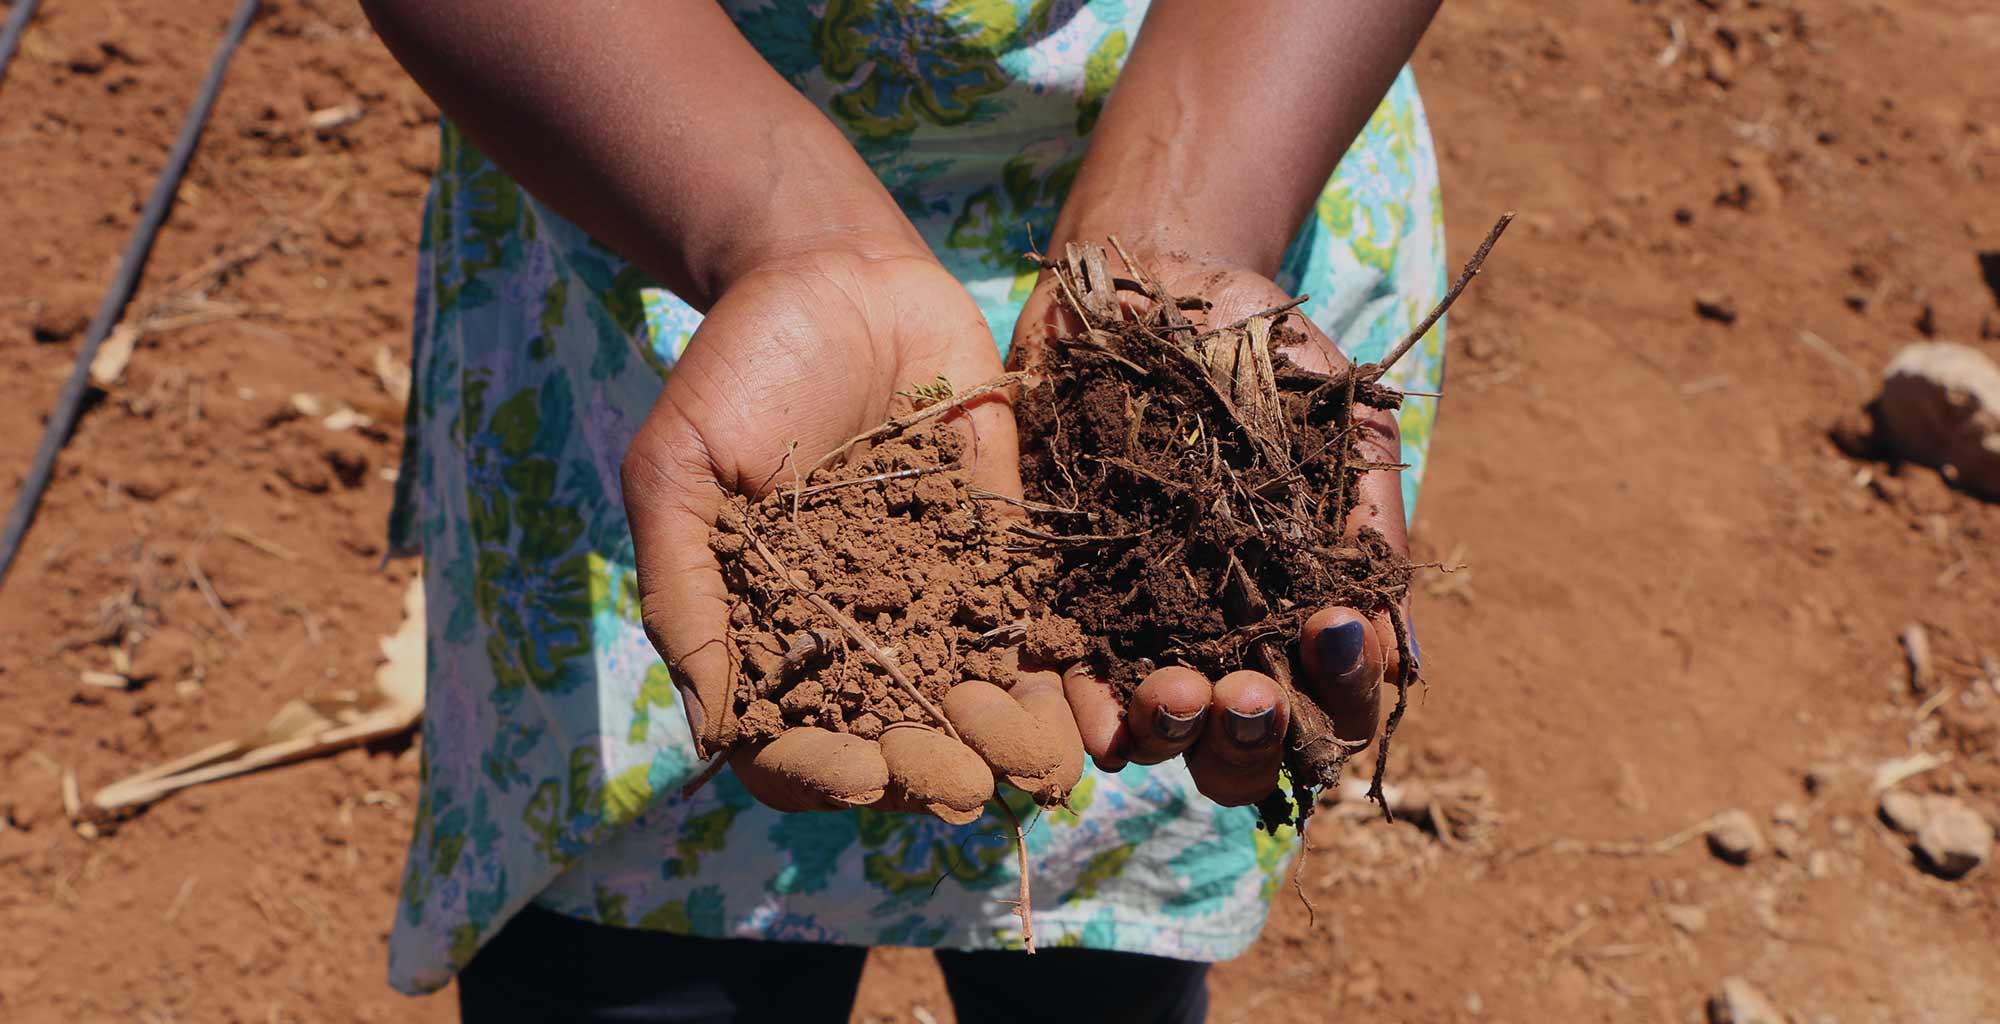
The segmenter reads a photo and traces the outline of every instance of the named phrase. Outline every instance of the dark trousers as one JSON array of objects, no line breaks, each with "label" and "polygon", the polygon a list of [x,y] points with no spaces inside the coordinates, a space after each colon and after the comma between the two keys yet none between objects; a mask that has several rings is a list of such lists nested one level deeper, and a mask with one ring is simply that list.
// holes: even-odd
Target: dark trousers
[{"label": "dark trousers", "polygon": [[[458,977],[459,1003],[465,1024],[508,1022],[642,1022],[646,1024],[728,1024],[774,1020],[791,1024],[846,1024],[866,958],[866,948],[796,943],[705,939],[603,926],[531,907],[511,920]],[[938,951],[937,957],[960,1024],[1025,1021],[1132,1022],[1136,1024],[1198,1024],[1207,1016],[1207,965],[1144,955],[1077,949],[1048,949],[1036,953]]]}]

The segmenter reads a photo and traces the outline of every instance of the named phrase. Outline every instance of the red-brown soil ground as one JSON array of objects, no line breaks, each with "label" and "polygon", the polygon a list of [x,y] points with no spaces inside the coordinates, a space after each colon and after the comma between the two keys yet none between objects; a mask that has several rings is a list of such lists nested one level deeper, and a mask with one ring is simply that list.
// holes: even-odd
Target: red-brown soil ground
[{"label": "red-brown soil ground", "polygon": [[[1931,332],[2000,353],[2000,302],[1981,280],[1975,253],[2000,248],[2000,14],[1986,1],[1498,0],[1447,7],[1416,61],[1440,145],[1454,262],[1506,207],[1522,216],[1451,323],[1451,375],[1416,531],[1417,559],[1471,566],[1419,582],[1416,612],[1430,684],[1402,733],[1407,777],[1485,776],[1502,817],[1486,843],[1446,845],[1413,828],[1320,817],[1304,881],[1320,912],[1283,899],[1260,945],[1215,973],[1215,1020],[1690,1020],[1723,976],[1744,975],[1802,1021],[1957,1021],[2000,1017],[1991,937],[2000,931],[2000,874],[1990,865],[1958,883],[1927,877],[1871,814],[1867,777],[1881,761],[1928,750],[1953,758],[1908,785],[1957,793],[1991,818],[2000,807],[1993,683],[1978,681],[1980,656],[2000,652],[2000,510],[1948,490],[1933,473],[1856,465],[1823,438],[1897,347]],[[210,290],[212,320],[158,332],[78,429],[0,604],[0,1013],[7,1020],[444,1020],[449,997],[409,1002],[384,986],[384,945],[416,778],[409,747],[357,751],[183,794],[92,840],[65,822],[60,779],[73,771],[85,791],[255,725],[287,698],[366,685],[411,568],[377,568],[397,441],[375,354],[405,354],[419,203],[432,150],[431,109],[344,2],[279,0],[254,25],[149,271],[139,309],[216,256],[277,233],[275,243]],[[0,471],[12,489],[230,8],[230,1],[67,0],[46,6],[0,92]],[[1658,840],[1731,807],[1770,823],[1780,804],[1803,820],[1787,851],[1731,867],[1694,843],[1623,857],[1558,842]],[[879,953],[864,986],[858,1020],[950,1020],[941,985],[921,953]],[[1920,721],[1896,636],[1913,621],[1929,627],[1943,699]],[[103,637],[127,617],[148,637],[133,656],[143,687],[119,693],[78,682],[111,666]],[[339,432],[281,414],[297,392],[352,406],[379,426]],[[359,121],[315,133],[307,114],[358,102]],[[241,640],[190,581],[190,561],[212,582]],[[1733,309],[1732,324],[1697,314],[1698,294]]]}]

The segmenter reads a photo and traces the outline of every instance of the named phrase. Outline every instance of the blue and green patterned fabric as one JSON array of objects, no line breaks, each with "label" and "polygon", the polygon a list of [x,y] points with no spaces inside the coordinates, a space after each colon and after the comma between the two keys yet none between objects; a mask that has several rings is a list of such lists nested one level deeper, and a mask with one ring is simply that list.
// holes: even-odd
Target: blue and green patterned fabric
[{"label": "blue and green patterned fabric", "polygon": [[[425,217],[415,316],[415,382],[391,539],[425,556],[428,685],[420,804],[391,943],[391,982],[409,993],[441,988],[512,915],[530,903],[598,922],[696,935],[849,944],[1001,949],[1017,942],[1010,830],[997,810],[970,826],[870,811],[784,816],[756,804],[728,771],[687,800],[677,790],[699,770],[677,694],[641,627],[617,467],[700,317],[693,309],[528,194],[447,124]],[[950,271],[968,286],[1004,349],[1035,275],[1020,255],[1049,230],[1146,10],[1139,0],[733,0],[725,5],[755,48],[846,132]],[[1029,836],[1039,941],[1203,960],[1233,958],[1257,936],[1296,839],[1262,835],[1249,808],[1220,809],[1199,796],[1179,761],[1107,774],[1090,768],[1066,810],[1039,815]],[[1437,166],[1418,92],[1405,71],[1339,168],[1286,255],[1280,285],[1313,296],[1303,309],[1356,359],[1376,358],[1418,320],[1444,289]],[[1416,398],[1401,414],[1411,508],[1424,467],[1434,403]],[[1443,358],[1441,331],[1395,369],[1395,384],[1434,391]]]}]

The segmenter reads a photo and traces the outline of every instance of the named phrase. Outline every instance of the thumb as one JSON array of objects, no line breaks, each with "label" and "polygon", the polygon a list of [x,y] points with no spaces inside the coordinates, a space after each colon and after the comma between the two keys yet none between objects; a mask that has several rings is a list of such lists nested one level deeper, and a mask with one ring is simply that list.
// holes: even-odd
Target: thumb
[{"label": "thumb", "polygon": [[621,467],[622,492],[633,541],[642,620],[647,636],[666,663],[683,701],[699,756],[708,757],[727,747],[734,738],[735,724],[729,690],[732,678],[727,639],[729,605],[727,589],[708,538],[724,499],[714,458],[696,426],[664,394],[626,451]]}]

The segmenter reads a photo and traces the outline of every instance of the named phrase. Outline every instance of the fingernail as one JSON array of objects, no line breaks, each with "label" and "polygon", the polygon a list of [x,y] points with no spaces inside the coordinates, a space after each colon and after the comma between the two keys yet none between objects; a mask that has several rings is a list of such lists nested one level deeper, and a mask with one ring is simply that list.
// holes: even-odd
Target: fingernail
[{"label": "fingernail", "polygon": [[1260,746],[1270,738],[1275,721],[1276,705],[1259,712],[1248,714],[1228,708],[1224,726],[1225,734],[1236,744],[1246,747]]},{"label": "fingernail", "polygon": [[1408,640],[1413,671],[1421,673],[1422,660],[1418,640],[1413,625],[1409,628]]},{"label": "fingernail", "polygon": [[1365,628],[1361,620],[1349,620],[1341,625],[1321,632],[1319,640],[1321,664],[1325,672],[1333,676],[1343,676],[1354,670],[1362,659],[1365,640]]},{"label": "fingernail", "polygon": [[1203,706],[1186,717],[1176,716],[1163,707],[1158,710],[1154,727],[1155,734],[1159,739],[1169,742],[1179,742],[1193,736],[1204,718],[1207,708]]}]

